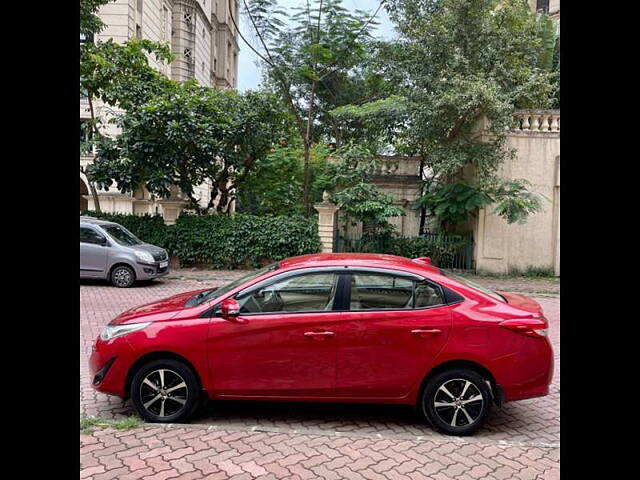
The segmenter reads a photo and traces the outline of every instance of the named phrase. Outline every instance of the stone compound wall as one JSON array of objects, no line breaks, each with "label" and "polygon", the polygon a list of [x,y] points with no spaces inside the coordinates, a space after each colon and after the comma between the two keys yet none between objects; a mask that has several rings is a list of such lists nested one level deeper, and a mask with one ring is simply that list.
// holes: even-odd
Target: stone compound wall
[{"label": "stone compound wall", "polygon": [[559,223],[560,213],[560,128],[559,124],[560,111],[539,111],[517,112],[518,126],[508,136],[507,147],[517,149],[517,156],[503,165],[501,174],[504,178],[525,179],[531,183],[531,189],[542,197],[542,210],[530,216],[526,223],[508,225],[503,219],[492,213],[493,207],[480,210],[474,229],[474,256],[476,270],[480,272],[507,273],[514,269],[523,270],[529,267],[553,269],[556,275],[560,275],[560,255],[559,251],[560,237]]}]

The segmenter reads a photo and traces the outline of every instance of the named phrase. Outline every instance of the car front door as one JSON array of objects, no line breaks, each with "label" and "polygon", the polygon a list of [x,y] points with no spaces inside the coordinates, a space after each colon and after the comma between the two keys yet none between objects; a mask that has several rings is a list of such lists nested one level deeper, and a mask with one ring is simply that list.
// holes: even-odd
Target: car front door
[{"label": "car front door", "polygon": [[400,398],[406,396],[428,368],[430,363],[446,344],[451,328],[451,307],[444,304],[444,296],[440,287],[420,277],[397,272],[354,271],[347,282],[350,287],[349,311],[345,311],[336,335],[338,347],[337,362],[337,395],[346,398]]},{"label": "car front door", "polygon": [[233,321],[214,316],[211,321],[208,346],[210,370],[216,396],[223,397],[326,397],[335,395],[336,365],[336,342],[334,327],[340,320],[340,312],[334,310],[339,274],[324,270],[283,274],[258,284],[235,296],[240,306],[240,315]]},{"label": "car front door", "polygon": [[103,277],[105,274],[108,256],[108,248],[105,243],[106,239],[103,235],[91,228],[80,226],[80,277]]}]

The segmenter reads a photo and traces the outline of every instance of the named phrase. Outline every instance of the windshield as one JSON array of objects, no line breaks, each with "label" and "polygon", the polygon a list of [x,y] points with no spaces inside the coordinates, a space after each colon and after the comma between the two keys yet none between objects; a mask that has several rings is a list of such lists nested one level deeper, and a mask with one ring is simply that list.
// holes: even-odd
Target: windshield
[{"label": "windshield", "polygon": [[473,282],[465,278],[455,274],[449,271],[444,269],[440,269],[440,273],[444,276],[451,278],[469,287],[480,291],[502,302],[505,302],[505,298],[495,292]]},{"label": "windshield", "polygon": [[126,246],[130,246],[142,244],[143,242],[133,235],[133,234],[123,227],[119,225],[100,225],[115,241],[121,245]]},{"label": "windshield", "polygon": [[274,263],[269,265],[233,281],[221,287],[206,291],[200,293],[191,299],[196,301],[190,301],[191,306],[199,305],[212,300],[228,292],[242,284],[250,281],[268,272],[278,269],[279,267],[278,263]]}]

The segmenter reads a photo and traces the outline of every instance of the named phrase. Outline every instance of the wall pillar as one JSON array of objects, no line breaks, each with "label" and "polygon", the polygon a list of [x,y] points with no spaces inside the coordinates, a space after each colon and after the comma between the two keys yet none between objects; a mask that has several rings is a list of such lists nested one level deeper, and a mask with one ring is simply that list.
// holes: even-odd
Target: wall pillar
[{"label": "wall pillar", "polygon": [[332,253],[334,250],[334,242],[337,226],[337,214],[339,207],[329,201],[329,196],[325,193],[323,196],[323,202],[314,205],[315,210],[319,213],[318,220],[318,231],[322,246],[321,253]]},{"label": "wall pillar", "polygon": [[173,186],[170,188],[171,194],[168,198],[160,200],[157,203],[161,205],[162,209],[162,214],[165,224],[169,225],[173,225],[182,211],[184,210],[188,202],[182,198],[182,197],[177,186]]}]

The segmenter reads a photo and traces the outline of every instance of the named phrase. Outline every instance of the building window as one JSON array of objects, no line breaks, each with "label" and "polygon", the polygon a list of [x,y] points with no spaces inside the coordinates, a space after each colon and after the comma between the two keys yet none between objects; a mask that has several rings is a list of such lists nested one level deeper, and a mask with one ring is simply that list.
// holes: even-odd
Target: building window
[{"label": "building window", "polygon": [[142,39],[142,30],[140,25],[136,24],[136,38],[138,39]]},{"label": "building window", "polygon": [[202,72],[205,72],[205,62],[203,61],[201,65]]},{"label": "building window", "polygon": [[203,28],[202,31],[202,35],[204,39],[205,36],[205,29]]},{"label": "building window", "polygon": [[142,39],[142,29],[141,25],[143,24],[142,18],[143,20],[143,0],[137,0],[136,7],[136,38],[141,39]]},{"label": "building window", "polygon": [[192,21],[192,14],[190,13],[184,13],[183,18],[184,22],[188,24],[190,24]]},{"label": "building window", "polygon": [[537,0],[536,5],[536,11],[542,11],[546,13],[550,12],[549,11],[549,0]]},{"label": "building window", "polygon": [[192,55],[192,49],[186,48],[185,47],[183,54],[186,59],[191,59]]}]

